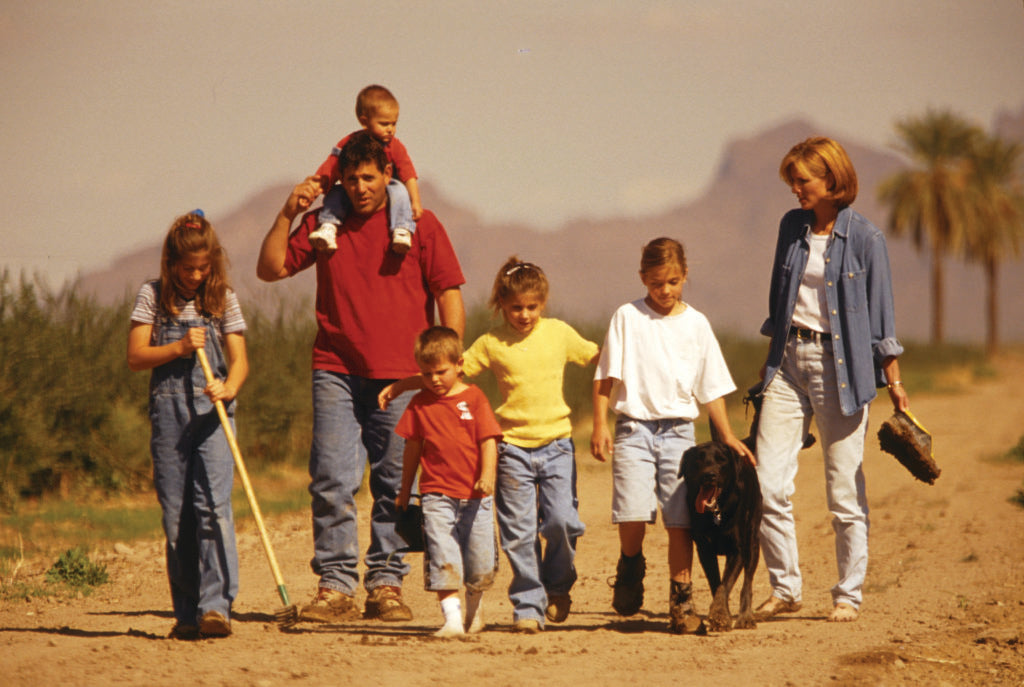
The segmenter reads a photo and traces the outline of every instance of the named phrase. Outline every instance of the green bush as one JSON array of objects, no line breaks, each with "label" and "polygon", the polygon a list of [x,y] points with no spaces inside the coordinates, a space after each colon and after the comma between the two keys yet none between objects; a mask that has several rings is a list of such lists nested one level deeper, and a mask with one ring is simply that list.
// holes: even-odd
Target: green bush
[{"label": "green bush", "polygon": [[82,591],[95,586],[107,583],[109,578],[105,565],[92,562],[85,551],[80,548],[66,550],[47,572],[46,577],[47,581],[53,584],[63,584],[72,589]]}]

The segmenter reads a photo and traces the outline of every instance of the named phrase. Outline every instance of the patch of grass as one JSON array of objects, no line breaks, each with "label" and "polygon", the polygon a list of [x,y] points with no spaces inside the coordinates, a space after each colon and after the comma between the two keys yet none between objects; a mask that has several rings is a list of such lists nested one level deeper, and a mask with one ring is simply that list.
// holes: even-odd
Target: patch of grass
[{"label": "patch of grass", "polygon": [[1013,503],[1022,508],[1024,508],[1024,488],[1022,488],[1017,490],[1016,494],[1009,500]]},{"label": "patch of grass", "polygon": [[105,565],[92,562],[85,550],[80,547],[66,550],[46,573],[46,579],[49,584],[63,585],[69,589],[87,594],[96,586],[105,584],[110,580]]},{"label": "patch of grass", "polygon": [[1005,458],[1012,461],[1024,463],[1024,435],[1022,435],[1017,444],[1006,452]]}]

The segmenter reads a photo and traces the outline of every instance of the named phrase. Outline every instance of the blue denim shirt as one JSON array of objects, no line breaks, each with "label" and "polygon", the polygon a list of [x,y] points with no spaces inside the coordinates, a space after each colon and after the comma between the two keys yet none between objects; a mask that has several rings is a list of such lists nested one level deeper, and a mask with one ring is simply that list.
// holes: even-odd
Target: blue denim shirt
[{"label": "blue denim shirt", "polygon": [[[848,207],[839,212],[825,252],[825,291],[842,412],[848,416],[876,398],[876,388],[887,384],[880,365],[886,358],[899,356],[904,349],[895,337],[894,308],[889,261],[884,234],[862,216]],[[799,289],[809,256],[809,236],[814,220],[813,212],[798,209],[787,212],[780,224],[769,293],[769,316],[761,327],[761,333],[772,337],[762,389],[766,388],[782,363]]]}]

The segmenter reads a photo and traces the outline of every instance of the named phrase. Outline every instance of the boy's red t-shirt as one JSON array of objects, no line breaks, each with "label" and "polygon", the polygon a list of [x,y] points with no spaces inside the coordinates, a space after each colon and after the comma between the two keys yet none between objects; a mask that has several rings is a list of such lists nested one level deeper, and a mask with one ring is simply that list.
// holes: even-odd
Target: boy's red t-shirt
[{"label": "boy's red t-shirt", "polygon": [[[398,180],[404,183],[411,179],[418,178],[410,156],[405,147],[396,136],[384,147],[387,158],[392,166],[392,176]],[[340,172],[337,168],[338,164],[338,157],[333,152],[320,166],[316,172],[317,176],[329,178],[328,187],[338,183],[341,177]],[[355,133],[359,133],[362,129],[346,136],[335,145],[335,150],[340,150]]]},{"label": "boy's red t-shirt", "polygon": [[473,489],[480,475],[481,462],[479,443],[489,438],[501,439],[502,432],[486,397],[476,385],[467,385],[468,389],[451,396],[439,397],[427,390],[417,393],[410,402],[394,431],[404,438],[424,441],[420,462],[419,487],[421,494],[436,493],[459,499],[481,498],[485,495]]}]

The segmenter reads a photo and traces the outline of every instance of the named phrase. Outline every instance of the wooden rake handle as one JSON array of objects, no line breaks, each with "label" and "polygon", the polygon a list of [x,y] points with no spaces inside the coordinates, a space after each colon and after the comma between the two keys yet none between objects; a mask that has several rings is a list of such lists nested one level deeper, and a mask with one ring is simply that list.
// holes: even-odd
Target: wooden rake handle
[{"label": "wooden rake handle", "polygon": [[[225,407],[222,401],[218,400],[215,404],[222,426],[231,450],[236,468],[239,475],[258,529],[261,541],[270,565],[274,579],[283,603],[287,605],[290,603],[279,566],[266,530],[260,509],[256,500],[252,486]],[[208,384],[213,382],[215,378],[204,349],[198,348],[196,353]]]}]

